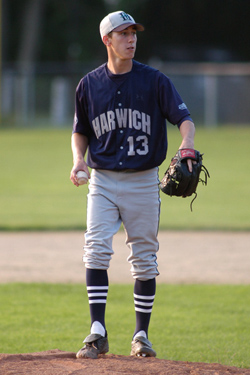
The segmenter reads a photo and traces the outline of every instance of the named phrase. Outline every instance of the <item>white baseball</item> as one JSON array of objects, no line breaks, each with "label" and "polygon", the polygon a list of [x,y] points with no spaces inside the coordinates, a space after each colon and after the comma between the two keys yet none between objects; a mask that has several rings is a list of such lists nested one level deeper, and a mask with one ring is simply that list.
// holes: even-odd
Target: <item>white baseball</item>
[{"label": "white baseball", "polygon": [[83,185],[87,183],[88,181],[88,175],[83,171],[78,171],[76,175],[77,175],[77,181],[79,185]]}]

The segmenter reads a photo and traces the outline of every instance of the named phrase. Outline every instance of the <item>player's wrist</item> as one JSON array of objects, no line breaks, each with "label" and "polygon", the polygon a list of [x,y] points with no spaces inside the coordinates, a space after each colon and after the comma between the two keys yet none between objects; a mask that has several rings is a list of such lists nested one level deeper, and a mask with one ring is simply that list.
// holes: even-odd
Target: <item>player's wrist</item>
[{"label": "player's wrist", "polygon": [[74,157],[73,160],[73,164],[76,165],[82,164],[86,164],[86,163],[83,156],[79,155],[78,155]]},{"label": "player's wrist", "polygon": [[180,146],[179,149],[187,148],[188,149],[194,149],[194,141],[193,137],[185,137],[182,141]]}]

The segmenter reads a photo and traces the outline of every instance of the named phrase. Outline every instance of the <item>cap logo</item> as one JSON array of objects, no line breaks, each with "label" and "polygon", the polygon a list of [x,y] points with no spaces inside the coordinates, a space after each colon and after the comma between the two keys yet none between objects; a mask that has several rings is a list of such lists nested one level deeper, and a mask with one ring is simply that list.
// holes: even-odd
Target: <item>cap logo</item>
[{"label": "cap logo", "polygon": [[133,21],[131,17],[129,17],[131,16],[125,13],[126,12],[121,12],[120,15],[124,21],[130,20],[128,21]]}]

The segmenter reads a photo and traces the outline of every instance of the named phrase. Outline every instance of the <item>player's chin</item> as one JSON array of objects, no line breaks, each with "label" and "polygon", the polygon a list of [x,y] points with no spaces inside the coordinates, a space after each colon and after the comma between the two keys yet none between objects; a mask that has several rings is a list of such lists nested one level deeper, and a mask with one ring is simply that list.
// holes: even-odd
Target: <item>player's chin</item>
[{"label": "player's chin", "polygon": [[126,54],[131,58],[133,58],[135,54],[135,49],[127,49]]}]

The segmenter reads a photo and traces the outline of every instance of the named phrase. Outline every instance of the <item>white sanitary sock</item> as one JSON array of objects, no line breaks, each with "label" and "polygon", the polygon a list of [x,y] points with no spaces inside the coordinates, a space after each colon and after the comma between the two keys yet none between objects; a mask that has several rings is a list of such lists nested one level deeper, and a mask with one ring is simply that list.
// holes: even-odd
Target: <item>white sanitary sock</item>
[{"label": "white sanitary sock", "polygon": [[94,321],[91,327],[91,334],[99,334],[104,337],[105,337],[105,329],[102,324],[98,321]]},{"label": "white sanitary sock", "polygon": [[139,336],[141,336],[147,338],[146,332],[142,330],[138,332],[137,332],[135,336],[134,335],[134,339]]}]

